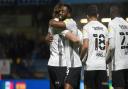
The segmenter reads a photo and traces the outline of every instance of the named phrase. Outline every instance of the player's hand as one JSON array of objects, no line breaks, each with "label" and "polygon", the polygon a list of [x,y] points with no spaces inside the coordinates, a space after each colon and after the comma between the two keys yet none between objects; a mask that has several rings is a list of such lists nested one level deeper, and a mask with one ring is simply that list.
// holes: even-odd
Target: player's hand
[{"label": "player's hand", "polygon": [[55,20],[53,19],[52,18],[49,22],[49,25],[52,26],[54,24]]},{"label": "player's hand", "polygon": [[107,64],[111,63],[112,59],[111,56],[107,61],[106,59],[106,64]]},{"label": "player's hand", "polygon": [[50,44],[53,40],[53,37],[51,33],[48,33],[45,38],[46,43]]}]

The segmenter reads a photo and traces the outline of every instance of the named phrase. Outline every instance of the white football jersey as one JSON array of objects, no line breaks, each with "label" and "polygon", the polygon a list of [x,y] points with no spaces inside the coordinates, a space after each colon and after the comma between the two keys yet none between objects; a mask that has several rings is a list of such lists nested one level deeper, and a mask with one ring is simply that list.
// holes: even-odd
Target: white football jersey
[{"label": "white football jersey", "polygon": [[58,34],[58,32],[56,33],[55,31],[57,30],[54,28],[50,27],[50,29],[55,29],[51,31],[52,30],[48,30],[53,33],[53,41],[50,46],[50,58],[48,64],[50,66],[63,66],[74,67],[78,67],[82,66],[81,63],[79,55],[78,52],[77,54],[78,48],[76,47],[73,49],[71,49],[70,45],[71,45],[68,39],[64,38],[65,34],[66,34],[65,31],[68,31],[66,32],[70,31],[76,33],[76,35],[80,36],[82,40],[82,33],[80,33],[80,32],[77,28],[76,22],[72,19],[67,19],[63,22],[66,24],[66,30],[63,31]]},{"label": "white football jersey", "polygon": [[[50,57],[48,63],[49,66],[66,66],[66,62],[64,54],[64,46],[62,40],[63,39],[61,35],[60,37],[59,31],[62,31],[56,28],[54,28],[50,26],[48,29],[48,33],[49,31],[53,36],[53,40],[50,44]],[[56,18],[54,20],[58,21],[60,20]]]},{"label": "white football jersey", "polygon": [[88,57],[86,63],[86,70],[106,70],[106,64],[105,60],[106,50],[106,43],[108,40],[108,31],[106,27],[107,26],[105,26],[101,23],[98,21],[91,21],[83,27],[83,39],[89,39],[89,44],[88,53]]},{"label": "white football jersey", "polygon": [[[62,40],[64,38],[60,38],[60,35],[58,34],[53,34],[52,32],[53,36],[53,40],[50,44],[50,57],[48,63],[49,66],[66,66],[66,62],[64,54],[64,48]],[[54,31],[55,28],[49,27],[49,30],[53,30],[50,32]]]},{"label": "white football jersey", "polygon": [[[65,41],[65,57],[67,61],[67,67],[81,67],[82,66],[79,54],[79,47],[75,45],[75,44],[71,42],[67,39]],[[81,41],[82,39],[82,35],[81,31],[77,28],[77,26],[76,22],[72,19],[67,19],[64,21],[66,25],[66,29],[70,30],[70,31],[80,38]]]},{"label": "white football jersey", "polygon": [[109,33],[109,37],[110,39],[114,39],[114,44],[113,44],[115,48],[115,51],[112,63],[113,65],[112,69],[114,70],[127,69],[128,69],[128,24],[124,19],[120,17],[117,17],[115,18],[111,21],[110,21],[108,25]]}]

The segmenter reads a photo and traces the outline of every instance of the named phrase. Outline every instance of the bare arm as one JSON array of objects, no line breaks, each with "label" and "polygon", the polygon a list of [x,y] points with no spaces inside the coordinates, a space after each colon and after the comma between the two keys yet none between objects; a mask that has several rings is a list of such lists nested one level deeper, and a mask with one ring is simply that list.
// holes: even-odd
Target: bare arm
[{"label": "bare arm", "polygon": [[53,41],[53,37],[51,33],[48,33],[45,37],[44,39],[47,44],[49,44]]},{"label": "bare arm", "polygon": [[[79,37],[75,35],[75,34],[70,31],[69,31],[65,34],[65,38],[69,39],[70,41],[76,43],[80,43],[80,41]],[[62,28],[64,29],[65,25],[65,23],[61,21],[54,21],[56,20],[53,21],[51,26],[53,27],[59,28],[63,29]],[[50,41],[49,38],[48,40]],[[54,25],[55,26],[53,26],[53,25]]]},{"label": "bare arm", "polygon": [[60,33],[65,37],[65,38],[74,43],[75,43],[76,46],[81,46],[83,41],[82,37],[82,33],[78,30],[78,34],[77,35],[72,32],[68,30],[65,30]]},{"label": "bare arm", "polygon": [[65,38],[66,38],[75,43],[77,42],[81,42],[80,41],[79,37],[78,37],[73,33],[69,31],[69,32],[66,33]]},{"label": "bare arm", "polygon": [[[80,38],[70,31],[70,29],[68,29],[69,31],[65,34],[65,38],[66,38],[72,42],[80,44],[81,43]],[[58,28],[60,28],[62,30],[66,29],[66,24],[62,21],[56,21],[52,19],[52,21],[51,19],[49,24],[53,27]],[[75,29],[74,28],[74,30],[75,30]]]},{"label": "bare arm", "polygon": [[64,22],[62,21],[56,21],[53,19],[52,18],[49,22],[49,25],[55,28],[60,28],[60,30],[62,30],[66,29],[66,26]]},{"label": "bare arm", "polygon": [[109,64],[111,62],[114,55],[114,49],[111,49],[109,47],[106,55],[106,63]]},{"label": "bare arm", "polygon": [[83,60],[84,57],[88,55],[87,54],[89,44],[89,40],[88,39],[84,39],[83,42],[82,49],[81,47],[80,57],[82,61],[87,61],[85,60],[86,58]]},{"label": "bare arm", "polygon": [[110,63],[114,55],[115,48],[114,45],[114,39],[109,39],[109,44],[106,55],[106,62],[107,64]]}]

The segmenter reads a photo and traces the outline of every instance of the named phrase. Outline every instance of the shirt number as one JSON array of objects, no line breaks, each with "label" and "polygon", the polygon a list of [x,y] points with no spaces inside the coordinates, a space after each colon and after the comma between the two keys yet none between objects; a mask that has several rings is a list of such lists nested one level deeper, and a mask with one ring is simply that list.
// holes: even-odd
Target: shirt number
[{"label": "shirt number", "polygon": [[105,36],[102,34],[93,34],[93,37],[95,37],[95,50],[101,49],[99,50],[105,50]]},{"label": "shirt number", "polygon": [[128,37],[128,32],[121,32],[119,33],[121,37],[121,49],[124,49],[128,48],[128,41],[127,43],[128,39],[127,41]]}]

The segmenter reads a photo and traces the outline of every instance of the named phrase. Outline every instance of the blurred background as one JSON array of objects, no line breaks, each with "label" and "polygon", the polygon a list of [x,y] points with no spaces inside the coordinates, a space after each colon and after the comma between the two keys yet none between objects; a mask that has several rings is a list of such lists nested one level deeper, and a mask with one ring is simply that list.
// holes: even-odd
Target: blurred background
[{"label": "blurred background", "polygon": [[120,5],[120,7],[122,10],[122,15],[127,21],[128,19],[128,0],[0,0],[0,71],[1,79],[5,80],[8,79],[48,79],[47,64],[49,57],[49,46],[45,43],[43,39],[47,33],[48,29],[48,23],[51,18],[52,14],[53,7],[58,3],[61,2],[65,3],[70,4],[73,10],[72,15],[76,22],[77,22],[79,29],[82,29],[83,25],[87,24],[86,14],[86,10],[89,4],[94,4],[98,5],[99,9],[99,13],[100,15],[99,20],[105,24],[107,27],[107,22],[110,21],[109,9],[111,5],[116,4]]}]

